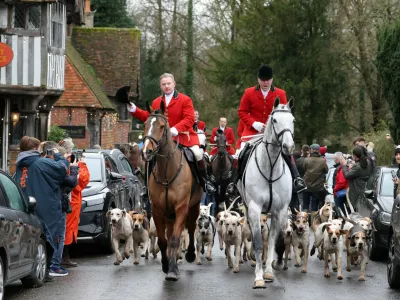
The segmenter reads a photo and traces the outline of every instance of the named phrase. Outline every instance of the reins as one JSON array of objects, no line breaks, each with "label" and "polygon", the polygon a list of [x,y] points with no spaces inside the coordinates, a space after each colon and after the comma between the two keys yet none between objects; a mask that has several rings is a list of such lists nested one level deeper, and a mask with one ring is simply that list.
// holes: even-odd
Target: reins
[{"label": "reins", "polygon": [[[268,205],[267,214],[271,210],[273,199],[272,184],[277,181],[280,180],[285,173],[285,165],[283,161],[283,170],[280,176],[275,179],[272,178],[274,169],[278,161],[278,160],[282,153],[282,144],[279,139],[281,137],[287,132],[289,132],[293,139],[293,133],[288,128],[284,129],[278,134],[277,133],[273,122],[270,118],[271,125],[272,123],[272,128],[274,132],[275,138],[277,142],[275,143],[270,142],[266,141],[262,141],[263,144],[265,144],[269,162],[271,166],[270,171],[269,178],[264,174],[260,168],[259,163],[257,157],[257,151],[255,151],[255,160],[258,170],[263,177],[269,184],[269,190],[270,200]],[[271,157],[268,147],[269,145],[274,146],[278,146],[279,150],[278,155],[273,163]],[[290,113],[290,111],[286,110],[275,110],[271,113],[270,117],[271,119],[275,112]]]},{"label": "reins", "polygon": [[[166,193],[165,202],[166,208],[166,212],[168,209],[168,193],[170,185],[174,182],[179,175],[183,167],[184,163],[184,158],[183,151],[181,151],[181,159],[180,164],[177,171],[170,181],[167,177],[168,166],[170,159],[177,150],[179,146],[179,134],[178,136],[178,140],[174,149],[171,153],[167,153],[166,155],[160,154],[159,152],[162,146],[161,144],[165,138],[167,146],[168,142],[167,137],[167,127],[164,127],[163,134],[160,140],[157,141],[156,139],[149,135],[146,135],[143,139],[144,142],[147,139],[157,146],[153,148],[154,150],[154,156],[158,156],[167,160],[166,166],[164,170],[164,178],[165,178],[163,182],[157,179],[154,169],[156,169],[154,165],[152,169],[152,174],[155,182],[165,187]],[[150,117],[161,117],[168,125],[168,121],[166,117],[160,114],[150,114],[149,118]],[[147,172],[147,183],[149,178],[149,172]]]}]

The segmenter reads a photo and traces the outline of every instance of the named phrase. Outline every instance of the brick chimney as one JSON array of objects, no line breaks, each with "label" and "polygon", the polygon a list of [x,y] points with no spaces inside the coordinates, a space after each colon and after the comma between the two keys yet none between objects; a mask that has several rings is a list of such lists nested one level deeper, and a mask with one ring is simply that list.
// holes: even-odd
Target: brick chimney
[{"label": "brick chimney", "polygon": [[85,1],[84,16],[84,21],[85,25],[82,27],[93,28],[94,24],[94,15],[95,11],[91,11],[91,1],[89,0],[83,0]]}]

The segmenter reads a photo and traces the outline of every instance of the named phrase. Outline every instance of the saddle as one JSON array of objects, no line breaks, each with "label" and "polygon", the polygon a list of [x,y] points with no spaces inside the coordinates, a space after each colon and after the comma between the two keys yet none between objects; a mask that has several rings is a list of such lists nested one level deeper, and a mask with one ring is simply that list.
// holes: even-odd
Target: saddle
[{"label": "saddle", "polygon": [[183,153],[188,163],[191,170],[192,175],[198,185],[200,182],[200,180],[198,176],[196,159],[195,158],[194,154],[191,149],[183,146],[179,145],[179,147]]},{"label": "saddle", "polygon": [[238,162],[238,172],[237,177],[238,179],[242,178],[243,175],[247,165],[248,160],[250,156],[256,147],[257,146],[261,143],[262,139],[260,138],[258,139],[247,142],[242,150],[239,155]]}]

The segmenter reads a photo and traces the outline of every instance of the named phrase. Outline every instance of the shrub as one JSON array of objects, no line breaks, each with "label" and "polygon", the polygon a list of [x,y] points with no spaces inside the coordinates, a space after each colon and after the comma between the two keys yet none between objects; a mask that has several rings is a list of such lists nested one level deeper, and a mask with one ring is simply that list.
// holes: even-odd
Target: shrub
[{"label": "shrub", "polygon": [[57,143],[68,136],[67,131],[61,128],[56,125],[54,125],[50,127],[50,131],[48,133],[48,141],[53,141]]}]

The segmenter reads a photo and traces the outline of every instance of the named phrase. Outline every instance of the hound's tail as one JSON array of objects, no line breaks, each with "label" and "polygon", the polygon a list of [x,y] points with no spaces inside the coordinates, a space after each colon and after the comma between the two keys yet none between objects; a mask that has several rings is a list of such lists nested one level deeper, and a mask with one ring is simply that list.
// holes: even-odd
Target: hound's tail
[{"label": "hound's tail", "polygon": [[355,211],[349,199],[348,193],[349,189],[347,189],[346,193],[346,197],[347,203],[350,208],[350,212],[351,214],[355,212]]}]

